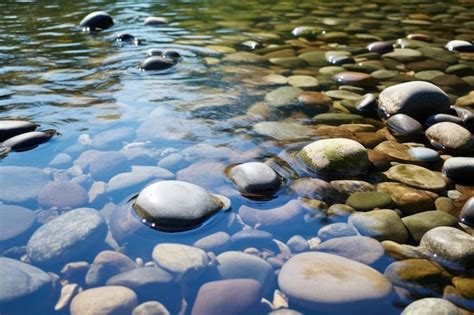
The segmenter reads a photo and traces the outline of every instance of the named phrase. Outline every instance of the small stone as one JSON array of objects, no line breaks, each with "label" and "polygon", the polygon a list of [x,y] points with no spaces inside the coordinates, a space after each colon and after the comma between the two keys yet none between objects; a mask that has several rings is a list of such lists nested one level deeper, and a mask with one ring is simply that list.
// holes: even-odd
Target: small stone
[{"label": "small stone", "polygon": [[369,211],[378,208],[389,208],[392,204],[392,200],[390,195],[386,193],[382,192],[355,192],[347,199],[346,204],[351,207],[358,211]]},{"label": "small stone", "polygon": [[342,85],[350,85],[363,87],[372,86],[376,83],[374,78],[369,74],[360,72],[347,71],[345,72],[341,72],[334,75],[333,79],[338,83]]},{"label": "small stone", "polygon": [[127,256],[119,252],[111,251],[107,250],[101,252],[95,257],[93,262],[90,266],[85,277],[85,283],[90,287],[94,287],[104,285],[108,279],[114,276],[136,268],[135,262]]},{"label": "small stone", "polygon": [[319,83],[317,79],[311,76],[303,75],[294,75],[289,77],[288,78],[288,84],[294,87],[303,88],[313,88],[317,87]]},{"label": "small stone", "polygon": [[296,123],[292,123],[271,121],[265,121],[257,123],[253,126],[253,130],[258,134],[264,136],[270,137],[281,141],[288,140],[303,139],[311,137],[314,133],[314,129],[308,126],[302,125]]},{"label": "small stone", "polygon": [[356,176],[366,172],[368,165],[368,157],[365,148],[357,142],[352,140],[340,138],[333,138],[316,141],[304,147],[298,154],[299,157],[310,170],[322,175],[329,176]]},{"label": "small stone", "polygon": [[152,255],[154,261],[158,266],[180,278],[184,276],[196,277],[203,273],[209,262],[206,253],[201,249],[187,245],[171,243],[162,243],[155,246]]},{"label": "small stone", "polygon": [[390,52],[383,55],[384,59],[385,58],[393,59],[400,62],[405,63],[416,61],[423,59],[422,53],[417,50],[412,49],[408,48],[395,48],[393,52]]},{"label": "small stone", "polygon": [[263,249],[274,250],[276,247],[274,241],[274,236],[270,233],[266,231],[262,230],[249,229],[245,229],[234,233],[231,237],[231,248],[238,250],[243,250],[252,247],[256,249]]},{"label": "small stone", "polygon": [[473,52],[474,50],[474,45],[471,43],[467,41],[461,40],[450,40],[445,46],[446,49],[452,52]]},{"label": "small stone", "polygon": [[462,127],[457,124],[449,122],[441,122],[435,124],[426,130],[426,136],[430,141],[435,148],[440,149],[446,152],[463,153],[469,152],[474,150],[474,140],[470,132],[466,129]]},{"label": "small stone", "polygon": [[0,205],[0,249],[4,249],[18,245],[24,244],[33,231],[36,221],[36,216],[35,212],[23,207],[12,205]]},{"label": "small stone", "polygon": [[440,156],[438,152],[432,149],[421,147],[413,147],[408,150],[408,154],[414,157],[416,160],[424,162],[435,162],[440,160]]},{"label": "small stone", "polygon": [[446,176],[455,181],[459,181],[465,183],[474,183],[473,177],[474,171],[474,158],[468,157],[453,157],[446,160],[443,165],[442,171]]},{"label": "small stone", "polygon": [[338,125],[346,124],[350,124],[360,122],[364,120],[364,117],[356,114],[344,113],[322,113],[324,114],[319,114],[313,117],[313,121],[315,124]]},{"label": "small stone", "polygon": [[375,190],[375,186],[367,182],[358,180],[335,180],[330,182],[331,185],[344,195],[346,199],[351,195],[357,192],[370,192]]},{"label": "small stone", "polygon": [[132,315],[170,315],[170,313],[166,307],[164,305],[157,301],[149,301],[143,303],[139,305],[133,310]]},{"label": "small stone", "polygon": [[404,315],[442,315],[446,314],[453,315],[463,315],[464,313],[453,304],[445,299],[437,298],[424,298],[413,302],[405,308],[401,314]]},{"label": "small stone", "polygon": [[349,219],[349,224],[353,226],[361,235],[374,238],[380,241],[391,240],[400,243],[405,243],[408,239],[408,232],[397,213],[392,210],[373,210],[375,211],[363,212],[357,212],[351,215]]},{"label": "small stone", "polygon": [[141,68],[142,70],[147,71],[158,71],[167,69],[173,67],[177,63],[173,61],[159,56],[152,56],[150,57],[149,57],[142,63]]},{"label": "small stone", "polygon": [[388,53],[393,51],[394,50],[393,45],[387,42],[379,41],[378,42],[374,42],[367,45],[367,50],[371,52],[374,52],[382,54]]},{"label": "small stone", "polygon": [[292,253],[298,253],[303,252],[311,250],[310,249],[308,242],[303,236],[299,235],[294,235],[294,236],[290,238],[287,242],[287,244]]},{"label": "small stone", "polygon": [[327,96],[321,93],[317,92],[304,92],[299,95],[297,99],[300,103],[304,105],[303,111],[311,116],[321,113],[327,112],[332,104],[332,99]]},{"label": "small stone", "polygon": [[67,208],[72,209],[80,207],[86,205],[88,199],[88,195],[85,189],[81,186],[73,182],[63,181],[53,181],[44,186],[40,192],[38,196],[38,201],[41,206],[46,209],[54,208],[58,208],[62,209]]},{"label": "small stone", "polygon": [[154,17],[153,16],[145,18],[144,23],[144,25],[155,26],[160,26],[165,25],[169,23],[168,19],[164,17]]},{"label": "small stone", "polygon": [[37,128],[36,124],[27,121],[15,120],[0,120],[0,143],[8,139],[16,136],[21,134],[33,131]]},{"label": "small stone", "polygon": [[82,27],[87,28],[92,31],[98,31],[107,29],[114,25],[114,24],[113,20],[111,16],[105,12],[101,11],[97,11],[89,14],[81,20],[80,25]]},{"label": "small stone", "polygon": [[458,219],[450,214],[440,211],[427,211],[415,214],[402,218],[402,222],[404,223],[408,230],[410,234],[416,242],[419,242],[425,233],[433,228],[441,226],[450,226],[454,227],[457,225]]},{"label": "small stone", "polygon": [[409,164],[399,164],[394,166],[393,166],[385,173],[388,178],[402,183],[415,188],[427,190],[438,191],[444,190],[446,187],[446,183],[444,179],[441,174],[431,171],[423,167],[415,165]]},{"label": "small stone", "polygon": [[324,226],[320,229],[317,234],[321,241],[324,242],[330,239],[342,237],[353,236],[357,235],[357,231],[351,226],[345,223],[335,223]]},{"label": "small stone", "polygon": [[242,192],[252,194],[273,194],[280,186],[280,180],[276,172],[266,164],[259,162],[248,162],[232,167],[229,172],[229,176],[232,180]]},{"label": "small stone", "polygon": [[238,63],[264,63],[268,60],[267,59],[257,54],[249,52],[237,52],[229,54],[222,59],[224,61]]},{"label": "small stone", "polygon": [[4,147],[8,147],[14,151],[24,151],[32,149],[38,146],[38,145],[47,141],[52,138],[52,134],[39,131],[30,131],[32,132],[27,132],[13,137],[6,140],[0,144],[0,145]]},{"label": "small stone", "polygon": [[200,239],[193,244],[193,246],[201,249],[207,252],[212,252],[215,254],[219,254],[228,250],[230,246],[231,240],[230,235],[225,232],[217,232],[212,234],[211,234]]},{"label": "small stone", "polygon": [[122,286],[108,286],[104,287],[93,288],[83,291],[76,296],[72,301],[70,309],[71,315],[93,314],[112,315],[131,314],[133,310],[137,305],[137,295],[131,290]]},{"label": "small stone", "polygon": [[434,207],[433,195],[425,191],[412,188],[399,183],[391,182],[385,182],[377,185],[377,191],[384,192],[390,194],[392,200],[398,208],[402,211],[404,215],[410,215],[425,211],[432,210]]},{"label": "small stone", "polygon": [[300,88],[296,87],[291,87],[287,86],[285,87],[281,87],[269,93],[265,96],[265,99],[271,106],[278,107],[289,105],[296,101],[296,98],[303,92]]}]

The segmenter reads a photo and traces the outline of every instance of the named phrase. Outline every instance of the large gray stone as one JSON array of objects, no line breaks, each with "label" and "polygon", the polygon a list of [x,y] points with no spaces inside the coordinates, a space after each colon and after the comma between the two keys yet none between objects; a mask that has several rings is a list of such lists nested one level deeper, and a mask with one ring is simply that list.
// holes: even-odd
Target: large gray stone
[{"label": "large gray stone", "polygon": [[36,199],[41,189],[48,183],[49,179],[48,175],[42,170],[38,168],[15,166],[2,166],[0,169],[0,183],[3,183],[2,188],[0,190],[0,201],[7,204],[24,204],[30,202],[34,199]]},{"label": "large gray stone", "polygon": [[36,222],[36,216],[35,212],[23,207],[11,205],[0,205],[0,248],[7,248],[11,246],[24,244],[32,232]]}]

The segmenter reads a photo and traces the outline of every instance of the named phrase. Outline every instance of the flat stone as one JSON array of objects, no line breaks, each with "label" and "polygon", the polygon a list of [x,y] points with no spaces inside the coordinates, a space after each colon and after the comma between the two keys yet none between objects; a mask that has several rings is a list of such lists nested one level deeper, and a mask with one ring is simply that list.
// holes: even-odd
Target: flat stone
[{"label": "flat stone", "polygon": [[399,183],[391,182],[385,182],[377,185],[377,191],[381,191],[390,194],[392,200],[399,209],[406,215],[410,215],[425,211],[434,209],[434,196],[431,194],[425,191],[412,188]]},{"label": "flat stone", "polygon": [[318,234],[317,234],[319,238],[322,242],[324,242],[331,239],[342,237],[354,236],[357,235],[357,231],[351,226],[346,223],[332,223],[334,224],[329,224],[319,229]]},{"label": "flat stone", "polygon": [[278,280],[279,286],[290,302],[312,311],[337,313],[354,312],[381,312],[390,310],[390,297],[392,293],[392,285],[380,273],[370,267],[349,259],[331,254],[318,252],[310,252],[298,254],[285,263],[279,274]]},{"label": "flat stone", "polygon": [[309,65],[317,67],[321,67],[327,65],[328,65],[327,59],[324,51],[310,51],[312,52],[307,52],[300,55],[298,57],[306,61]]},{"label": "flat stone", "polygon": [[346,204],[351,207],[358,211],[369,211],[378,208],[389,208],[392,204],[392,200],[390,195],[386,193],[382,192],[355,192],[347,199]]},{"label": "flat stone", "polygon": [[393,52],[390,52],[383,55],[385,59],[386,58],[393,59],[400,62],[405,63],[416,61],[423,59],[422,53],[421,53],[417,50],[412,49],[408,48],[395,48]]},{"label": "flat stone", "polygon": [[446,93],[443,92],[440,88],[433,84],[422,81],[412,81],[410,82],[402,83],[391,86],[383,90],[379,96],[379,109],[383,111],[385,115],[390,116],[399,113],[405,114],[418,120],[423,119],[435,114],[448,112],[450,105],[450,101]]},{"label": "flat stone", "polygon": [[409,164],[399,164],[394,166],[393,166],[385,173],[388,178],[392,180],[397,181],[412,187],[425,190],[436,191],[440,191],[446,189],[446,183],[444,179],[441,174],[432,171],[420,166]]},{"label": "flat stone", "polygon": [[131,290],[122,286],[107,286],[103,287],[93,288],[81,292],[75,296],[71,303],[70,309],[71,315],[93,314],[110,315],[122,315],[131,314],[133,310],[137,305],[137,295]]},{"label": "flat stone", "polygon": [[340,72],[334,75],[333,78],[336,82],[342,85],[351,85],[355,86],[366,87],[375,85],[376,81],[375,81],[374,77],[369,74],[361,72],[347,71],[343,72]]},{"label": "flat stone", "polygon": [[81,20],[80,25],[82,27],[88,28],[89,30],[94,31],[104,30],[114,25],[114,24],[113,20],[111,16],[105,12],[101,11],[97,11],[91,13],[86,16]]},{"label": "flat stone", "polygon": [[171,243],[162,243],[155,246],[153,250],[152,257],[155,263],[160,267],[174,275],[175,275],[179,278],[185,276],[193,277],[198,276],[204,272],[209,262],[207,255],[202,249],[187,245]]},{"label": "flat stone", "polygon": [[238,63],[264,63],[268,60],[267,59],[257,54],[249,52],[237,52],[229,54],[222,59],[224,61]]},{"label": "flat stone", "polygon": [[358,94],[357,93],[345,90],[331,90],[324,92],[324,94],[330,97],[335,99],[346,100],[350,100],[357,101],[361,99],[362,97],[362,95]]},{"label": "flat stone", "polygon": [[303,111],[309,115],[313,116],[317,114],[327,112],[332,104],[332,99],[327,96],[321,93],[317,92],[313,92],[303,92],[297,97],[298,102],[304,105]]},{"label": "flat stone", "polygon": [[468,269],[474,267],[474,237],[464,232],[452,227],[436,227],[425,233],[421,239],[419,248],[432,257],[433,260],[441,265],[454,269]]},{"label": "flat stone", "polygon": [[402,222],[404,223],[408,230],[410,234],[416,242],[419,242],[425,233],[433,228],[441,226],[450,226],[454,227],[458,224],[458,219],[450,214],[440,211],[425,211],[402,218]]},{"label": "flat stone", "polygon": [[413,147],[408,150],[408,154],[412,156],[417,160],[423,162],[434,162],[439,161],[440,157],[439,153],[436,151],[432,149],[423,147]]},{"label": "flat stone", "polygon": [[325,201],[329,203],[340,202],[346,199],[344,195],[339,192],[334,186],[327,182],[321,179],[313,178],[300,178],[295,180],[291,183],[290,188],[294,193],[300,197],[321,200]]},{"label": "flat stone", "polygon": [[445,299],[437,298],[422,298],[424,299],[417,300],[413,302],[405,308],[401,314],[404,315],[438,315],[445,314],[456,315],[460,315],[465,314],[453,304]]},{"label": "flat stone", "polygon": [[323,113],[317,115],[313,117],[313,122],[317,124],[338,125],[344,124],[348,124],[360,122],[364,120],[364,117],[356,114],[344,113]]},{"label": "flat stone", "polygon": [[36,221],[36,216],[35,212],[23,207],[12,205],[0,205],[0,248],[7,248],[11,246],[24,244],[33,231]]},{"label": "flat stone", "polygon": [[357,212],[351,215],[348,222],[362,235],[374,238],[380,241],[391,240],[400,243],[405,243],[408,239],[408,232],[397,213],[392,210],[373,210],[375,211],[363,212]]},{"label": "flat stone", "polygon": [[74,164],[80,167],[85,173],[89,172],[92,177],[96,180],[107,181],[113,176],[119,173],[130,171],[130,166],[126,157],[123,153],[115,151],[107,151],[89,150],[82,153],[76,160]]},{"label": "flat stone", "polygon": [[459,58],[455,55],[440,48],[436,47],[423,47],[419,49],[418,50],[427,58],[428,58],[451,64],[453,64],[457,63],[458,59]]},{"label": "flat stone", "polygon": [[103,217],[98,211],[88,208],[79,208],[61,215],[45,224],[36,230],[28,242],[26,250],[29,257],[35,264],[42,265],[56,265],[69,262],[79,257],[91,249],[103,243],[107,233],[107,226]]},{"label": "flat stone", "polygon": [[468,130],[461,126],[457,124],[450,122],[441,122],[435,124],[427,129],[425,133],[426,137],[430,140],[430,142],[435,148],[440,149],[446,152],[463,153],[469,152],[474,150],[474,140],[471,134]]},{"label": "flat stone", "polygon": [[193,228],[199,226],[207,219],[223,209],[229,208],[230,202],[227,198],[211,194],[201,187],[187,182],[186,181],[163,181],[154,183],[144,188],[139,194],[134,204],[134,208],[138,215],[153,227],[165,230],[184,230]]},{"label": "flat stone", "polygon": [[164,17],[157,17],[151,16],[144,19],[144,25],[155,26],[165,25],[169,23],[168,19]]},{"label": "flat stone", "polygon": [[461,40],[450,40],[445,46],[446,49],[453,52],[473,52],[474,50],[474,45],[471,43],[467,41]]},{"label": "flat stone", "polygon": [[93,136],[91,140],[91,147],[98,149],[106,149],[108,150],[119,149],[123,147],[124,142],[131,142],[134,137],[134,129],[127,127],[116,128],[107,130],[99,133]]},{"label": "flat stone", "polygon": [[33,131],[37,128],[36,124],[27,121],[15,120],[0,120],[0,143],[8,139],[21,134]]},{"label": "flat stone", "polygon": [[335,180],[330,182],[331,185],[335,188],[347,198],[354,193],[359,192],[368,192],[375,191],[375,186],[367,182],[358,180]]},{"label": "flat stone", "polygon": [[88,201],[88,195],[86,190],[81,186],[73,182],[69,181],[53,181],[44,186],[40,192],[38,196],[38,201],[41,206],[46,209],[54,208],[58,208],[62,209],[67,208],[71,209],[80,207],[86,205]]},{"label": "flat stone", "polygon": [[250,162],[246,163],[240,164],[231,168],[228,175],[230,178],[242,192],[253,194],[273,194],[280,186],[280,180],[276,172],[272,168],[265,164],[260,162]]},{"label": "flat stone", "polygon": [[2,166],[0,169],[0,183],[8,183],[8,185],[3,185],[0,191],[0,200],[6,204],[24,204],[30,202],[37,197],[42,188],[48,183],[49,177],[42,169],[30,167],[12,166]]},{"label": "flat stone", "polygon": [[231,237],[225,232],[218,232],[211,234],[200,239],[193,244],[193,246],[201,249],[207,252],[212,252],[216,254],[219,254],[229,249],[231,241]]},{"label": "flat stone", "polygon": [[260,301],[262,297],[262,287],[260,283],[251,279],[234,279],[230,280],[212,281],[203,285],[199,290],[191,312],[192,315],[210,315],[231,314],[256,314],[261,312],[260,305]]},{"label": "flat stone", "polygon": [[409,153],[411,148],[404,144],[393,141],[384,141],[376,146],[374,149],[375,152],[382,154],[389,157],[391,161],[395,161],[405,163],[410,163],[417,162],[414,156]]},{"label": "flat stone", "polygon": [[303,88],[314,88],[318,86],[319,84],[317,79],[311,76],[303,75],[294,75],[289,77],[288,78],[288,84],[294,87]]},{"label": "flat stone", "polygon": [[287,140],[291,140],[302,139],[311,137],[314,133],[314,131],[311,127],[294,123],[266,121],[257,123],[253,126],[253,130],[258,134],[264,136],[270,137],[282,141]]},{"label": "flat stone", "polygon": [[366,150],[362,145],[355,141],[341,138],[333,138],[316,141],[304,147],[298,154],[299,157],[310,170],[326,176],[356,176],[365,173],[368,167],[368,158]]},{"label": "flat stone", "polygon": [[0,283],[0,312],[7,314],[22,314],[33,313],[53,307],[54,300],[53,291],[53,279],[49,274],[34,266],[12,259],[4,257],[0,257],[0,277],[2,280]]},{"label": "flat stone", "polygon": [[303,92],[300,88],[296,87],[284,86],[286,87],[281,87],[269,93],[265,96],[265,101],[269,103],[269,105],[276,107],[280,107],[282,106],[289,105],[295,102],[297,97]]},{"label": "flat stone", "polygon": [[394,49],[392,44],[387,42],[379,41],[375,42],[373,42],[367,45],[367,50],[371,52],[374,52],[382,54],[392,52]]},{"label": "flat stone", "polygon": [[245,229],[237,232],[232,235],[230,240],[231,242],[231,247],[235,250],[244,250],[251,247],[259,249],[264,249],[275,250],[274,236],[269,232],[262,230],[249,229]]}]

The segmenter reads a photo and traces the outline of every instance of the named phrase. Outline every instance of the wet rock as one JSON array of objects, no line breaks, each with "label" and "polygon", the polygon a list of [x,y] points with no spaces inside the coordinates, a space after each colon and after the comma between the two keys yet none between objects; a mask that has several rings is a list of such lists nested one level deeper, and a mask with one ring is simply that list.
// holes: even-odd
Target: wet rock
[{"label": "wet rock", "polygon": [[358,211],[369,211],[378,208],[389,208],[392,204],[392,200],[390,195],[386,193],[382,192],[355,192],[347,199],[346,204],[351,207]]},{"label": "wet rock", "polygon": [[356,114],[342,113],[322,113],[324,114],[319,114],[313,117],[313,122],[316,124],[339,125],[344,124],[349,124],[361,122],[364,120],[364,117]]},{"label": "wet rock", "polygon": [[303,252],[311,250],[310,249],[308,242],[303,236],[299,235],[295,235],[289,239],[287,243],[288,246],[292,253],[298,253]]},{"label": "wet rock", "polygon": [[440,149],[447,152],[461,153],[465,153],[474,150],[474,140],[471,134],[468,130],[457,124],[449,122],[441,122],[436,124],[435,124],[426,130],[426,136],[430,141],[430,142],[435,148]]},{"label": "wet rock", "polygon": [[153,16],[145,18],[144,23],[144,25],[155,26],[160,26],[165,25],[169,23],[167,18],[163,17],[156,17]]},{"label": "wet rock", "polygon": [[446,189],[446,183],[441,174],[431,171],[423,167],[415,165],[409,164],[399,164],[392,167],[385,173],[388,178],[392,180],[397,181],[412,187],[420,189],[436,191],[440,191]]},{"label": "wet rock", "polygon": [[280,272],[278,279],[280,288],[288,298],[290,302],[309,310],[315,311],[336,313],[353,312],[368,312],[390,310],[389,304],[392,288],[391,283],[375,270],[367,266],[349,259],[331,254],[316,252],[297,254],[285,264]]},{"label": "wet rock", "polygon": [[21,134],[33,131],[37,128],[36,124],[27,121],[15,120],[0,120],[0,143],[8,139],[16,136]]},{"label": "wet rock", "polygon": [[258,281],[267,292],[270,289],[275,281],[275,277],[272,266],[267,262],[261,258],[245,253],[234,251],[228,251],[217,256],[217,270],[220,278],[224,280],[235,279],[252,279]]},{"label": "wet rock", "polygon": [[191,277],[193,278],[198,276],[204,272],[209,262],[208,258],[205,252],[201,249],[187,245],[171,243],[162,243],[155,246],[153,250],[152,257],[156,265],[171,273],[179,278],[184,277]]},{"label": "wet rock", "polygon": [[443,165],[442,171],[446,176],[455,181],[459,181],[465,183],[473,183],[474,165],[474,158],[466,157],[453,157],[446,160]]},{"label": "wet rock", "polygon": [[293,69],[300,68],[307,66],[307,65],[306,61],[298,57],[280,57],[278,58],[270,58],[269,61],[273,64],[289,69]]},{"label": "wet rock", "polygon": [[72,162],[72,158],[69,154],[65,153],[60,153],[54,157],[48,164],[49,166],[56,167],[63,167],[70,164]]},{"label": "wet rock", "polygon": [[162,54],[163,57],[167,59],[171,60],[175,62],[181,61],[182,59],[182,58],[181,54],[176,51],[172,50],[165,50]]},{"label": "wet rock", "polygon": [[79,208],[66,213],[60,216],[40,227],[32,236],[28,242],[26,250],[29,257],[35,264],[51,266],[71,261],[75,258],[79,257],[92,248],[97,248],[104,242],[107,231],[107,226],[102,216],[98,211],[88,208]]},{"label": "wet rock", "polygon": [[324,226],[320,229],[317,234],[321,241],[324,242],[331,239],[342,237],[353,236],[357,235],[357,231],[351,226],[345,223],[335,223]]},{"label": "wet rock", "polygon": [[343,237],[339,237],[324,241],[313,249],[316,251],[328,253],[340,256],[374,267],[380,263],[384,255],[384,249],[380,242],[372,238],[363,236],[347,236]]},{"label": "wet rock", "polygon": [[446,300],[439,298],[424,298],[419,300],[414,301],[403,310],[402,315],[431,315],[440,314],[461,315],[464,313],[450,302]]},{"label": "wet rock", "polygon": [[356,176],[365,173],[368,167],[368,158],[366,150],[362,145],[355,141],[341,138],[333,138],[316,141],[304,147],[298,154],[299,157],[310,170],[325,176],[339,176],[343,177],[350,176]]},{"label": "wet rock", "polygon": [[141,69],[145,71],[158,71],[168,69],[172,67],[177,64],[174,61],[167,59],[163,57],[156,56],[152,56],[145,59],[141,66]]},{"label": "wet rock", "polygon": [[314,131],[311,127],[294,123],[266,121],[265,121],[264,122],[260,122],[254,125],[253,129],[257,134],[273,138],[277,140],[291,140],[308,138],[313,135]]},{"label": "wet rock", "polygon": [[367,50],[371,52],[374,52],[382,54],[388,53],[393,51],[394,50],[393,45],[387,42],[379,41],[378,42],[374,42],[367,45]]},{"label": "wet rock", "polygon": [[392,210],[373,210],[375,211],[363,212],[357,212],[351,215],[349,219],[349,224],[353,226],[361,235],[374,238],[380,241],[387,240],[391,240],[400,243],[405,243],[408,239],[408,232],[397,213]]},{"label": "wet rock", "polygon": [[211,194],[201,187],[190,183],[179,181],[161,181],[150,185],[144,188],[139,194],[134,204],[134,208],[138,215],[153,227],[165,230],[186,230],[201,225],[205,220],[214,215],[222,209],[226,209],[230,207],[230,201],[225,197]]},{"label": "wet rock", "polygon": [[390,116],[400,113],[405,114],[418,120],[423,120],[430,116],[435,114],[448,112],[450,104],[450,101],[448,97],[440,88],[433,84],[422,81],[412,81],[410,82],[402,83],[391,86],[383,90],[379,96],[379,108],[385,115]]},{"label": "wet rock", "polygon": [[292,200],[282,206],[267,210],[262,210],[244,205],[240,207],[239,214],[244,222],[252,226],[259,226],[259,229],[265,230],[277,233],[282,232],[281,229],[286,230],[283,228],[289,224],[293,224],[295,225],[303,223],[303,217],[304,211],[298,200]]},{"label": "wet rock", "polygon": [[454,286],[449,286],[445,287],[444,291],[443,298],[448,300],[456,305],[460,306],[462,308],[470,311],[474,311],[474,278],[469,278],[455,277],[451,280]]},{"label": "wet rock", "polygon": [[0,249],[5,249],[17,245],[22,245],[26,242],[33,231],[36,221],[36,216],[35,212],[23,207],[12,205],[2,205],[0,207]]},{"label": "wet rock", "polygon": [[474,45],[471,43],[467,41],[461,40],[450,40],[445,46],[446,49],[452,52],[473,52],[474,50]]},{"label": "wet rock", "polygon": [[468,269],[474,267],[474,237],[464,232],[452,227],[436,227],[425,233],[421,239],[419,248],[427,254],[431,256],[433,260],[443,266],[453,269]]},{"label": "wet rock", "polygon": [[394,136],[398,137],[402,137],[406,139],[409,138],[415,138],[419,136],[419,135],[423,133],[423,128],[421,124],[416,120],[407,115],[403,114],[397,114],[392,116],[386,121],[387,127]]},{"label": "wet rock", "polygon": [[261,195],[259,194],[272,194],[280,187],[280,180],[276,172],[272,168],[265,164],[260,162],[248,162],[235,166],[231,168],[228,175],[241,191],[245,193]]},{"label": "wet rock", "polygon": [[71,208],[69,209],[77,208],[83,206],[87,203],[88,199],[88,195],[85,189],[81,186],[73,182],[63,181],[53,181],[44,186],[40,192],[38,196],[38,201],[41,206],[45,209],[56,208],[64,209],[65,208]]},{"label": "wet rock", "polygon": [[218,232],[211,234],[200,239],[193,244],[193,246],[201,249],[207,252],[212,252],[216,254],[219,254],[229,249],[231,241],[231,237],[225,232]]},{"label": "wet rock", "polygon": [[133,140],[134,132],[133,128],[125,127],[119,127],[121,128],[116,128],[104,131],[97,134],[92,137],[91,142],[91,147],[98,149],[106,149],[110,150],[115,149],[119,149],[123,147],[124,142],[129,142]]},{"label": "wet rock", "polygon": [[128,33],[120,33],[115,36],[115,41],[120,42],[133,42],[138,43],[138,39],[134,36]]},{"label": "wet rock", "polygon": [[417,50],[408,48],[395,48],[393,52],[390,52],[383,55],[384,59],[385,58],[393,59],[399,62],[405,63],[417,61],[421,59],[423,59],[423,57],[422,53]]},{"label": "wet rock", "polygon": [[292,31],[291,34],[296,37],[315,38],[317,34],[321,32],[322,31],[320,28],[311,26],[297,26],[299,27],[295,27]]},{"label": "wet rock", "polygon": [[8,185],[2,185],[2,189],[0,189],[0,200],[6,204],[27,204],[37,197],[42,188],[48,183],[49,178],[44,171],[38,168],[14,166],[2,166],[0,169],[0,183],[8,183]]},{"label": "wet rock", "polygon": [[330,184],[335,188],[342,194],[343,194],[346,199],[351,195],[357,192],[370,192],[375,190],[375,187],[371,184],[367,182],[358,180],[334,180],[336,181],[331,181]]},{"label": "wet rock", "polygon": [[85,283],[90,287],[94,287],[104,285],[108,279],[114,276],[131,270],[136,268],[135,262],[125,255],[119,252],[111,251],[106,250],[99,253],[95,258],[93,262],[90,266],[85,278]]},{"label": "wet rock", "polygon": [[297,97],[304,91],[299,88],[295,87],[284,86],[286,87],[281,87],[269,93],[265,96],[265,101],[269,103],[269,105],[276,107],[280,107],[291,104],[296,101]]},{"label": "wet rock", "polygon": [[375,85],[376,82],[374,78],[369,74],[361,72],[345,71],[347,72],[341,72],[334,75],[333,79],[338,83],[342,85],[351,85],[355,86],[366,87]]},{"label": "wet rock", "polygon": [[38,146],[38,145],[47,141],[52,137],[52,134],[39,131],[30,131],[32,132],[27,132],[13,137],[3,141],[0,145],[4,147],[8,147],[14,151],[24,151],[29,150]]},{"label": "wet rock", "polygon": [[133,310],[132,315],[170,315],[170,313],[166,307],[164,305],[157,301],[148,301],[150,302],[146,302],[139,305]]},{"label": "wet rock", "polygon": [[130,171],[130,166],[125,155],[123,153],[114,151],[107,151],[89,150],[82,153],[75,162],[74,164],[80,167],[86,174],[88,171],[95,180],[108,181],[113,176],[119,173]]},{"label": "wet rock", "polygon": [[395,161],[405,163],[412,163],[417,162],[414,156],[409,153],[411,148],[404,144],[393,141],[384,141],[376,146],[374,149],[376,152],[390,158],[391,161]]},{"label": "wet rock", "polygon": [[323,200],[327,202],[332,203],[339,201],[342,201],[346,199],[344,195],[338,192],[338,190],[329,183],[323,180],[315,178],[300,178],[293,181],[290,186],[291,190],[300,197],[304,197],[312,199]]},{"label": "wet rock", "polygon": [[450,226],[454,227],[457,225],[458,219],[450,214],[440,211],[427,211],[415,214],[402,218],[402,222],[404,223],[408,230],[410,234],[416,242],[419,242],[425,233],[433,228],[441,226]]},{"label": "wet rock", "polygon": [[133,310],[137,305],[137,295],[131,290],[122,286],[106,286],[85,290],[78,294],[72,301],[70,308],[71,315],[92,314],[114,315],[131,314]]},{"label": "wet rock", "polygon": [[196,301],[191,312],[192,315],[210,315],[231,314],[254,314],[261,312],[260,305],[260,301],[262,297],[262,285],[257,281],[250,279],[235,279],[231,280],[212,281],[205,284],[200,288],[196,298]]},{"label": "wet rock", "polygon": [[158,300],[162,303],[169,309],[174,311],[179,310],[182,298],[179,283],[175,282],[172,275],[160,268],[152,266],[133,269],[111,277],[107,282],[107,286],[121,286],[126,287],[132,290],[136,293],[139,302],[151,301]]},{"label": "wet rock", "polygon": [[378,106],[377,101],[373,93],[368,93],[363,96],[357,101],[356,106],[357,111],[361,112],[362,113],[368,113],[375,112]]},{"label": "wet rock", "polygon": [[113,20],[111,16],[105,12],[101,11],[97,11],[91,13],[86,16],[81,20],[80,25],[82,27],[87,28],[92,31],[98,31],[107,29],[114,25],[114,24]]},{"label": "wet rock", "polygon": [[303,105],[303,112],[311,116],[321,113],[327,112],[332,104],[332,99],[327,96],[321,93],[317,92],[303,92],[297,97],[298,102]]},{"label": "wet rock", "polygon": [[422,162],[434,162],[439,161],[440,157],[438,152],[432,149],[421,147],[413,147],[408,150],[408,154],[414,158],[415,159]]},{"label": "wet rock", "polygon": [[275,250],[276,246],[273,240],[274,236],[270,233],[262,230],[247,229],[234,233],[231,237],[231,247],[234,249],[243,250],[247,248],[253,247],[259,249],[264,249]]},{"label": "wet rock", "polygon": [[385,182],[377,185],[377,191],[381,191],[390,194],[392,200],[399,209],[406,215],[411,215],[417,213],[434,209],[434,200],[433,195],[425,191],[412,188],[398,183],[390,182]]},{"label": "wet rock", "polygon": [[289,77],[288,78],[288,84],[294,87],[303,88],[313,89],[317,87],[319,84],[317,79],[311,76],[303,75],[294,75]]},{"label": "wet rock", "polygon": [[450,275],[438,265],[426,259],[409,259],[395,262],[388,266],[384,274],[394,285],[404,288],[416,296],[423,296],[440,295],[445,285],[447,285],[450,281]]},{"label": "wet rock", "polygon": [[304,60],[309,64],[312,66],[320,67],[324,66],[328,64],[325,53],[324,51],[310,51],[312,52],[307,52],[300,55],[298,57]]},{"label": "wet rock", "polygon": [[222,61],[232,62],[237,63],[264,63],[268,60],[267,59],[257,54],[249,52],[236,52],[228,55],[223,58]]},{"label": "wet rock", "polygon": [[462,209],[459,216],[461,222],[469,226],[474,227],[474,197],[472,197],[467,200]]}]

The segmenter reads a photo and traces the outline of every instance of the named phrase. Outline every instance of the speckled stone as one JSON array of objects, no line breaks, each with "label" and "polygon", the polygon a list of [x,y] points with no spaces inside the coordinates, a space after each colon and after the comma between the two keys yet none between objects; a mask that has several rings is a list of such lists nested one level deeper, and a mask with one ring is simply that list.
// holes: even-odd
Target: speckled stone
[{"label": "speckled stone", "polygon": [[442,176],[442,175],[420,166],[409,164],[399,164],[394,166],[393,166],[385,173],[387,177],[391,179],[402,183],[415,188],[427,190],[440,191],[446,189],[446,182]]},{"label": "speckled stone", "polygon": [[457,124],[450,122],[441,122],[435,124],[426,130],[426,136],[430,141],[433,146],[438,149],[448,152],[461,153],[465,153],[474,150],[474,140],[471,134],[468,130],[461,126]]}]

